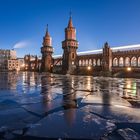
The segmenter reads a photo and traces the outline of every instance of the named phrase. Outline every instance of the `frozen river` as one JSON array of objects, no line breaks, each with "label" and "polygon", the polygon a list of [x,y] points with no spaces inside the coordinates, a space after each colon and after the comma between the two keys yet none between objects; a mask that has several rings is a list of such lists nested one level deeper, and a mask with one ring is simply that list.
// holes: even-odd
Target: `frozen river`
[{"label": "frozen river", "polygon": [[48,139],[52,138],[60,140],[65,139],[82,139],[86,140],[91,139],[99,140],[97,139],[106,140],[132,140],[130,139],[139,140],[140,138],[140,79],[124,78],[118,78],[83,76],[71,76],[51,74],[28,72],[12,73],[0,73],[0,139],[35,139]]}]

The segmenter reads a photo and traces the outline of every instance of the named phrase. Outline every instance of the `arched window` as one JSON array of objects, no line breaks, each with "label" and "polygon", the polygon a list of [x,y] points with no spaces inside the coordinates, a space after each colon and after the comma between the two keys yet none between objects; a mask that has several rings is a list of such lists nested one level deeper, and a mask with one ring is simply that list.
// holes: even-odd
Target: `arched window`
[{"label": "arched window", "polygon": [[140,67],[140,57],[138,57],[138,67]]},{"label": "arched window", "polygon": [[131,58],[127,57],[125,59],[125,66],[130,66],[130,59]]},{"label": "arched window", "polygon": [[115,58],[113,60],[113,66],[118,66],[118,60],[119,59]]},{"label": "arched window", "polygon": [[92,63],[92,60],[90,58],[89,60],[89,64],[91,67]]},{"label": "arched window", "polygon": [[97,60],[93,59],[93,66],[96,66],[96,61]]},{"label": "arched window", "polygon": [[71,54],[71,58],[74,59],[75,59],[75,55],[73,51]]},{"label": "arched window", "polygon": [[131,60],[131,66],[137,66],[137,58],[136,57],[132,57]]},{"label": "arched window", "polygon": [[124,66],[124,62],[123,57],[120,57],[119,60],[119,66],[122,67]]},{"label": "arched window", "polygon": [[86,66],[88,66],[88,60],[86,60]]},{"label": "arched window", "polygon": [[98,59],[97,62],[97,66],[100,66],[100,59]]},{"label": "arched window", "polygon": [[83,65],[82,64],[80,59],[79,62],[79,66]]},{"label": "arched window", "polygon": [[85,60],[83,60],[82,66],[85,66]]}]

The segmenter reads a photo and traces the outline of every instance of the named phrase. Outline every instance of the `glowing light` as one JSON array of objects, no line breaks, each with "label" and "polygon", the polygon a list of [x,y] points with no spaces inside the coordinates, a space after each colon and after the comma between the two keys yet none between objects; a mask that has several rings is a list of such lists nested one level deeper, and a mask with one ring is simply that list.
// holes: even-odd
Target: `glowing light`
[{"label": "glowing light", "polygon": [[131,71],[132,70],[130,66],[129,68],[128,66],[127,71]]},{"label": "glowing light", "polygon": [[86,68],[89,70],[91,70],[91,67],[89,66]]},{"label": "glowing light", "polygon": [[26,64],[22,64],[21,67],[24,67],[25,65]]}]

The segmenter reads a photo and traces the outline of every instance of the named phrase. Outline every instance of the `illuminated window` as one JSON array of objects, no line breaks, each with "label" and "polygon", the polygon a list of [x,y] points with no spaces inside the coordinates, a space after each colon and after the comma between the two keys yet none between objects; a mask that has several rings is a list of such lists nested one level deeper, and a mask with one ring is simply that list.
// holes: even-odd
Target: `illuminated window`
[{"label": "illuminated window", "polygon": [[115,58],[113,60],[113,66],[118,66],[118,60],[119,59]]},{"label": "illuminated window", "polygon": [[124,66],[124,62],[123,57],[120,57],[119,60],[119,66],[122,66],[120,67]]},{"label": "illuminated window", "polygon": [[92,60],[90,58],[89,60],[89,64],[91,67],[92,63]]},{"label": "illuminated window", "polygon": [[98,59],[97,62],[97,66],[100,66],[100,59]]},{"label": "illuminated window", "polygon": [[86,60],[86,66],[88,66],[88,60]]},{"label": "illuminated window", "polygon": [[137,66],[137,58],[136,57],[132,57],[131,62],[131,66]]},{"label": "illuminated window", "polygon": [[72,65],[74,65],[74,61],[72,61]]},{"label": "illuminated window", "polygon": [[130,66],[130,59],[131,58],[127,57],[125,59],[125,66]]},{"label": "illuminated window", "polygon": [[82,65],[83,66],[85,66],[85,60],[83,60]]},{"label": "illuminated window", "polygon": [[138,59],[138,65],[140,68],[140,56]]},{"label": "illuminated window", "polygon": [[97,60],[93,59],[93,66],[96,66],[96,61]]},{"label": "illuminated window", "polygon": [[79,62],[79,66],[83,65],[82,64],[80,59]]}]

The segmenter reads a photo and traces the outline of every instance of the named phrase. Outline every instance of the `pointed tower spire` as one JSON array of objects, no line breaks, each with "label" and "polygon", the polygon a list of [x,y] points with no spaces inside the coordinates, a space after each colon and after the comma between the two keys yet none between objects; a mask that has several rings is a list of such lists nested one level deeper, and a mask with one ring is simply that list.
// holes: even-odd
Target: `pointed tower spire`
[{"label": "pointed tower spire", "polygon": [[47,25],[46,32],[46,36],[50,37],[48,30],[48,23]]},{"label": "pointed tower spire", "polygon": [[72,12],[70,10],[70,16],[68,26],[68,28],[72,28],[73,27],[72,18]]},{"label": "pointed tower spire", "polygon": [[52,46],[52,40],[48,30],[48,25],[47,23],[46,33],[43,39],[43,46]]}]

